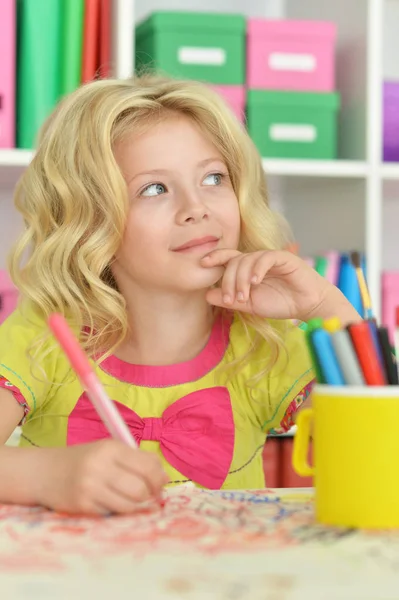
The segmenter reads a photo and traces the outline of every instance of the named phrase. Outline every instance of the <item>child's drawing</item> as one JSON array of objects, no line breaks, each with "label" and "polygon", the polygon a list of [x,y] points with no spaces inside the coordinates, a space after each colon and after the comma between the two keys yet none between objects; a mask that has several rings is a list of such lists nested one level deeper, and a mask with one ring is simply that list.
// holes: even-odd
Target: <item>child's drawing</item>
[{"label": "child's drawing", "polygon": [[10,506],[0,506],[0,547],[6,541],[8,548],[14,547],[16,552],[30,540],[29,547],[35,548],[35,557],[54,549],[92,556],[117,553],[127,550],[141,556],[156,549],[162,551],[177,549],[184,543],[184,548],[204,552],[237,551],[241,552],[252,551],[256,548],[282,547],[300,542],[302,528],[313,521],[312,500],[306,496],[283,500],[273,492],[212,492],[197,490],[177,489],[168,490],[164,509],[146,508],[135,515],[127,517],[111,517],[103,519],[73,518],[37,508],[29,508]]},{"label": "child's drawing", "polygon": [[[51,599],[60,577],[67,585],[60,600],[78,596],[71,589],[83,590],[85,584],[92,592],[101,579],[98,593],[121,588],[117,598],[127,598],[122,582],[127,578],[136,590],[145,589],[153,600],[166,597],[175,600],[195,591],[195,598],[253,600],[263,599],[286,600],[308,598],[309,584],[315,590],[323,589],[323,600],[336,599],[340,586],[350,581],[374,594],[363,598],[380,598],[373,587],[376,575],[384,574],[384,585],[394,580],[398,590],[399,533],[365,533],[344,529],[322,527],[314,523],[313,501],[310,493],[297,491],[221,492],[174,488],[166,493],[165,509],[144,507],[143,511],[128,517],[91,518],[73,518],[41,509],[12,506],[0,506],[0,590],[10,590],[7,600],[31,599],[29,593],[39,574],[48,582],[43,600]],[[265,585],[268,593],[259,594]],[[77,583],[78,577],[83,577],[81,585]]]}]

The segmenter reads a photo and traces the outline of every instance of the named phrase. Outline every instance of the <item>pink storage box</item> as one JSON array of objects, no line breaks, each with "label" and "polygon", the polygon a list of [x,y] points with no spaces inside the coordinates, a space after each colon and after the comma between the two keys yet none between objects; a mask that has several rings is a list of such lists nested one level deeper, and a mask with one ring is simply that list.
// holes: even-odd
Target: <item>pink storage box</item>
[{"label": "pink storage box", "polygon": [[244,86],[232,85],[212,85],[211,87],[223,97],[234,113],[237,117],[240,122],[244,122],[245,118],[245,108],[246,94]]},{"label": "pink storage box", "polygon": [[247,36],[247,85],[249,89],[277,89],[283,91],[289,90],[331,92],[335,89],[335,54],[336,24],[329,22],[250,19],[248,23]]},{"label": "pink storage box", "polygon": [[382,273],[382,323],[388,328],[391,345],[394,345],[395,341],[394,337],[396,322],[396,307],[399,306],[399,271],[391,271]]},{"label": "pink storage box", "polygon": [[8,274],[5,270],[0,270],[0,324],[14,311],[17,305],[18,296],[18,292],[11,280]]},{"label": "pink storage box", "polygon": [[15,74],[16,70],[15,66],[16,26],[16,0],[1,0],[0,3],[0,148],[10,148],[15,146],[15,113],[14,109],[15,101]]}]

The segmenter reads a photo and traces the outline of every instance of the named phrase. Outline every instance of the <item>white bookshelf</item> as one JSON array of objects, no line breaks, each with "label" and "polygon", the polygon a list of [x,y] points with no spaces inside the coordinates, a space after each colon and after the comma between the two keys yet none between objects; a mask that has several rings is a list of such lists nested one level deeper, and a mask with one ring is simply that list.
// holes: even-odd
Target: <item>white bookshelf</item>
[{"label": "white bookshelf", "polygon": [[[384,77],[399,80],[399,38],[399,0],[269,0],[154,0],[113,0],[113,56],[114,72],[117,77],[128,77],[134,70],[134,24],[154,10],[204,10],[220,12],[240,12],[248,16],[257,17],[334,20],[338,28],[337,55],[337,88],[341,96],[342,105],[339,118],[338,141],[340,159],[335,161],[263,159],[263,165],[268,178],[271,202],[283,211],[291,223],[305,255],[333,248],[343,251],[358,248],[365,250],[368,258],[368,278],[376,313],[380,311],[380,275],[383,268],[392,268],[398,246],[395,222],[399,225],[399,164],[381,164],[382,133],[382,84]],[[17,150],[0,150],[0,268],[4,267],[6,253],[21,224],[11,202],[14,184],[32,157],[32,152]]]},{"label": "white bookshelf", "polygon": [[26,167],[32,159],[33,152],[29,150],[13,149],[0,149],[0,166],[4,174],[4,170],[11,167]]},{"label": "white bookshelf", "polygon": [[303,160],[281,159],[271,159],[267,158],[262,160],[263,166],[266,176],[307,177],[340,178],[348,178],[353,179],[366,178],[368,171],[368,166],[366,162],[362,161],[338,160]]},{"label": "white bookshelf", "polygon": [[387,180],[398,180],[399,182],[399,164],[397,163],[385,163],[385,164],[381,166],[381,170],[380,175],[382,179]]}]

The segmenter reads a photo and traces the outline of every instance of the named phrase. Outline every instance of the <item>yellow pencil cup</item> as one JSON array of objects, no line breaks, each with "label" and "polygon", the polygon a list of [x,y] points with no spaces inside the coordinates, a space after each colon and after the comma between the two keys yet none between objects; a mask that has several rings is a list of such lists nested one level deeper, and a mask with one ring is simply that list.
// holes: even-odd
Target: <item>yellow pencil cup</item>
[{"label": "yellow pencil cup", "polygon": [[[361,528],[399,528],[399,386],[371,387],[316,385],[312,393],[312,408],[303,410],[297,417],[297,431],[294,442],[293,459],[294,470],[301,476],[314,476],[316,521],[323,524]],[[307,463],[310,436],[313,436],[313,453],[314,467]]]}]

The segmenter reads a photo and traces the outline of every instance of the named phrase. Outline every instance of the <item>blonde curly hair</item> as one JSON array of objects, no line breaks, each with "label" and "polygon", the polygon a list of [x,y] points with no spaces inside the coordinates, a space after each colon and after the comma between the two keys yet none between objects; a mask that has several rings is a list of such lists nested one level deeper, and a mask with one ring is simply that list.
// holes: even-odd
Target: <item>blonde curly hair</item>
[{"label": "blonde curly hair", "polygon": [[[265,178],[258,152],[245,130],[219,96],[206,85],[192,81],[182,81],[148,74],[128,80],[100,80],[84,85],[61,101],[40,132],[38,148],[31,162],[18,183],[15,194],[15,205],[23,217],[26,228],[9,257],[9,267],[12,278],[27,303],[44,319],[56,311],[65,315],[74,326],[87,353],[100,360],[111,354],[126,335],[128,327],[125,302],[112,275],[111,266],[123,236],[128,210],[127,187],[114,156],[113,148],[123,137],[165,118],[171,113],[183,114],[192,119],[217,148],[225,160],[239,204],[242,224],[239,250],[246,252],[281,248],[281,230],[278,217],[269,209]],[[282,346],[280,325],[251,315],[239,314],[242,321],[260,334],[253,336],[251,350],[255,350],[262,338],[267,339],[271,348],[270,361],[273,365]],[[246,363],[250,355],[240,360]]]}]

